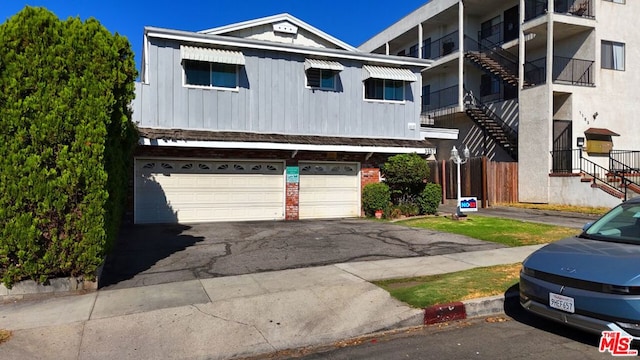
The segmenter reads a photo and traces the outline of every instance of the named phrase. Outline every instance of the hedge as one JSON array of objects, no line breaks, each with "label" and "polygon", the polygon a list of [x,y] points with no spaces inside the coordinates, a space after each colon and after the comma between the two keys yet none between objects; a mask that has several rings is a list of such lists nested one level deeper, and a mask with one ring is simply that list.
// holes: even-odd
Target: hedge
[{"label": "hedge", "polygon": [[27,7],[0,26],[0,176],[0,275],[4,284],[10,286],[21,279],[32,279],[42,283],[54,276],[92,276],[115,240],[123,213],[132,151],[137,140],[137,132],[131,121],[130,104],[134,96],[134,81],[137,76],[133,53],[127,39],[110,33],[95,18],[83,21],[75,17],[62,21],[47,9]]}]

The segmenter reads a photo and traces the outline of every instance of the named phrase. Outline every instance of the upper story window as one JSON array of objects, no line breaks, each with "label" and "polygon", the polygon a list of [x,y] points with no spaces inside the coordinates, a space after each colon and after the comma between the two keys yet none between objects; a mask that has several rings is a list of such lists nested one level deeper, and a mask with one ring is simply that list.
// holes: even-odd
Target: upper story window
[{"label": "upper story window", "polygon": [[218,49],[204,48],[188,46],[181,46],[181,55],[184,72],[184,85],[190,86],[233,89],[238,88],[238,74],[239,66],[245,64],[245,59],[241,52]]},{"label": "upper story window", "polygon": [[339,72],[343,70],[344,68],[339,62],[315,59],[305,59],[306,85],[311,88],[316,88],[326,90],[336,90]]},{"label": "upper story window", "polygon": [[409,52],[409,56],[411,57],[418,58],[418,44],[414,44],[416,45],[411,46]]},{"label": "upper story window", "polygon": [[404,90],[404,81],[397,80],[377,79],[372,78],[365,80],[365,98],[375,100],[398,101],[405,101]]},{"label": "upper story window", "polygon": [[602,40],[601,57],[601,67],[605,69],[621,70],[621,71],[625,70],[625,43]]},{"label": "upper story window", "polygon": [[364,98],[370,100],[393,101],[401,102],[406,100],[406,83],[416,81],[417,79],[416,75],[408,69],[396,68],[391,68],[365,65],[363,68],[365,73],[364,88]]},{"label": "upper story window", "polygon": [[238,86],[237,65],[223,64],[189,60],[184,60],[183,64],[185,73],[185,84],[190,85],[210,87],[233,88],[237,88]]}]

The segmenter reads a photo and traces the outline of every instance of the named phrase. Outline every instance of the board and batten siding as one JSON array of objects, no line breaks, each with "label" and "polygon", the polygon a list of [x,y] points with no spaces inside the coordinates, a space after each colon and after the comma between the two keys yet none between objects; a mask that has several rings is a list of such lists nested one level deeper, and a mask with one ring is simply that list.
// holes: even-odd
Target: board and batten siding
[{"label": "board and batten siding", "polygon": [[[133,119],[142,127],[173,128],[201,130],[236,131],[309,135],[419,139],[420,94],[420,81],[408,83],[405,89],[407,100],[403,103],[395,103],[363,100],[363,63],[352,60],[339,60],[345,69],[339,73],[336,91],[313,89],[305,87],[304,55],[261,50],[243,49],[246,65],[239,68],[239,89],[235,91],[184,87],[179,43],[155,39],[150,42],[148,55],[149,63],[147,78],[148,84],[136,83],[136,98],[133,104]],[[411,130],[408,123],[415,123],[415,129]]]}]

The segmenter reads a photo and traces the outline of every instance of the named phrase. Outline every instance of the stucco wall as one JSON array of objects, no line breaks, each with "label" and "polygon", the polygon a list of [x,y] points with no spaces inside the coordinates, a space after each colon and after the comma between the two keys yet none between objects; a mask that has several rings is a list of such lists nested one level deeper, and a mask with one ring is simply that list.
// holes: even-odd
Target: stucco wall
[{"label": "stucco wall", "polygon": [[585,182],[581,182],[581,177],[577,176],[572,176],[568,177],[549,177],[550,184],[549,199],[549,203],[553,204],[582,206],[593,207],[612,207],[620,203],[621,200],[613,196],[598,188],[591,187],[591,183]]},{"label": "stucco wall", "polygon": [[550,111],[550,102],[548,86],[544,85],[521,91],[519,110],[519,138],[518,149],[519,163],[524,165],[518,167],[519,191],[519,202],[547,203],[549,199],[549,184],[550,156],[549,151],[551,144],[551,128],[549,120],[551,116]]}]

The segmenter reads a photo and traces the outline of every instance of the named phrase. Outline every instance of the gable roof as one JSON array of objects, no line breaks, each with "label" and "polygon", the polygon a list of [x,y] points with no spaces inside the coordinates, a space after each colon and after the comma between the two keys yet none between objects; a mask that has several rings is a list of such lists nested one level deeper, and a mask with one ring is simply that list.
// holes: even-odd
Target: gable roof
[{"label": "gable roof", "polygon": [[283,13],[275,15],[256,19],[223,26],[199,31],[198,33],[210,35],[224,35],[233,32],[259,26],[269,24],[274,24],[284,22],[288,22],[332,44],[341,49],[356,52],[361,52],[358,49],[320,30],[297,18],[287,13]]}]

